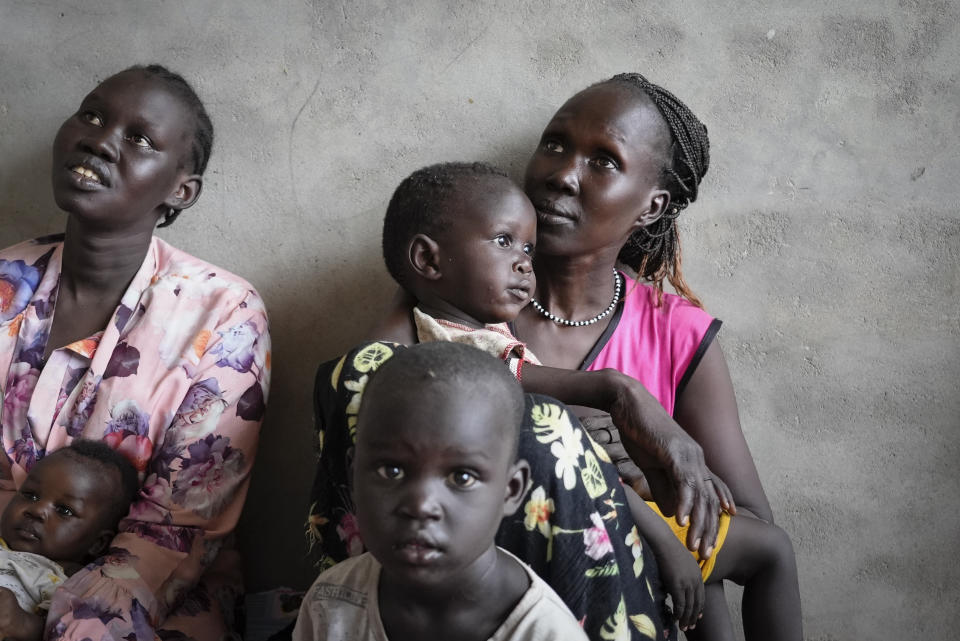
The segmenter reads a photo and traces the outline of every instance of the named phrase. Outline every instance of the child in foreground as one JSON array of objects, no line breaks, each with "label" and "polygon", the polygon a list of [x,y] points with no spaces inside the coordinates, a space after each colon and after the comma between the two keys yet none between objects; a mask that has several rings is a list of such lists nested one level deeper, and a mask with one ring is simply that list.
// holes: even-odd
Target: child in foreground
[{"label": "child in foreground", "polygon": [[[528,392],[546,393],[568,404],[593,407],[615,415],[619,394],[634,380],[615,370],[584,372],[542,367],[528,349],[511,334],[507,325],[529,301],[536,286],[531,263],[536,235],[536,214],[529,200],[504,172],[481,163],[445,163],[422,168],[403,181],[394,194],[385,217],[383,235],[384,258],[391,275],[419,302],[413,313],[419,341],[454,341],[473,345],[503,359]],[[704,582],[731,580],[744,586],[744,608],[767,614],[783,608],[800,609],[795,560],[788,535],[781,528],[751,516],[736,516],[731,493],[719,479],[714,480],[723,508],[714,525],[717,536],[694,543],[687,526],[663,515],[648,495],[646,506],[632,489],[624,486],[632,516],[655,554],[664,585],[673,600],[673,610],[681,629],[693,631],[703,613],[707,615],[696,631],[698,639],[728,639],[732,633],[725,602],[705,612]],[[745,629],[747,639],[780,639],[777,620],[771,615],[762,629]],[[650,397],[663,416],[662,406]],[[658,419],[655,411],[645,418]],[[684,540],[694,553],[686,551]]]},{"label": "child in foreground", "polygon": [[475,348],[451,343],[430,343],[399,352],[379,368],[367,384],[359,412],[353,475],[353,491],[360,534],[369,552],[340,563],[321,574],[305,596],[292,638],[296,641],[319,639],[416,641],[442,639],[509,641],[588,638],[555,592],[527,566],[493,542],[501,519],[517,510],[528,489],[530,469],[525,460],[517,460],[517,442],[524,409],[522,389],[500,362]]},{"label": "child in foreground", "polygon": [[102,555],[115,534],[119,521],[126,513],[139,488],[137,473],[132,463],[105,443],[89,440],[75,440],[70,446],[58,450],[37,461],[0,517],[0,594],[0,619],[6,618],[2,608],[18,607],[30,614],[31,630],[5,631],[5,638],[22,640],[40,638],[44,621],[53,593],[62,582],[90,561]]}]

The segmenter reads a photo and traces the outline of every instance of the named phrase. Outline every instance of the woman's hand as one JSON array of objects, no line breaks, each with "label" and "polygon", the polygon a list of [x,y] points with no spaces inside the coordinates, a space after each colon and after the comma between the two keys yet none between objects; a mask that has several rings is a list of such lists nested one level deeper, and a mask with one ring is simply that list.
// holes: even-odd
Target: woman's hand
[{"label": "woman's hand", "polygon": [[[581,417],[581,423],[588,432],[593,440],[602,446],[616,466],[621,479],[633,488],[643,500],[653,500],[653,495],[648,482],[644,473],[628,455],[621,439],[620,433],[609,414],[600,414]],[[712,482],[721,505],[725,510],[735,514],[739,508],[735,505],[735,501],[732,492],[724,482],[713,473]],[[663,474],[659,474],[662,483],[665,478]]]},{"label": "woman's hand", "polygon": [[634,488],[643,499],[651,499],[649,491],[645,493],[638,488],[647,487],[645,477],[642,471],[628,455],[621,440],[620,433],[609,414],[600,414],[580,417],[581,423],[595,442],[603,447],[616,467],[620,478],[627,484]]},{"label": "woman's hand", "polygon": [[12,641],[40,641],[43,631],[44,621],[40,616],[27,612],[21,608],[14,593],[9,589],[0,587],[0,638]]},{"label": "woman's hand", "polygon": [[[732,514],[736,511],[731,493],[722,481],[714,482],[714,476],[705,463],[702,449],[666,412],[657,399],[650,394],[639,381],[614,369],[584,372],[529,365],[524,370],[521,382],[525,391],[550,395],[570,405],[578,405],[608,411],[619,431],[625,453],[641,470],[649,485],[652,496],[666,516],[676,515],[681,525],[689,525],[687,547],[699,551],[702,558],[710,558],[716,539],[720,507]],[[627,476],[636,476],[628,465],[624,467]]]},{"label": "woman's hand", "polygon": [[[674,516],[680,525],[689,525],[686,542],[687,549],[699,552],[701,558],[708,558],[712,555],[718,532],[718,517],[721,507],[732,514],[736,510],[725,484],[714,477],[704,463],[702,451],[692,439],[684,434],[684,438],[672,438],[654,452],[663,458],[642,468],[653,498],[666,516]],[[642,458],[650,454],[645,450],[639,450],[628,440],[624,445],[632,457]]]},{"label": "woman's hand", "polygon": [[701,447],[670,418],[659,403],[638,381],[615,370],[604,370],[610,378],[610,384],[618,391],[609,411],[614,423],[619,427],[625,451],[644,473],[654,499],[665,515],[675,515],[681,525],[690,525],[686,543],[689,549],[698,551],[703,559],[711,556],[716,539],[718,524],[717,516],[722,509],[732,514],[737,512],[732,496],[726,485],[707,468]]}]

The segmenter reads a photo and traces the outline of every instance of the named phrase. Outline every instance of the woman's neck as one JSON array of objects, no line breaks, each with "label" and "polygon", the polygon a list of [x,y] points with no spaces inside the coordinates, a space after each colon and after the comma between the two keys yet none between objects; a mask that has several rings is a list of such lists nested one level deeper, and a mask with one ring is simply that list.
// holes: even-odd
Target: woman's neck
[{"label": "woman's neck", "polygon": [[613,272],[615,265],[615,256],[591,254],[577,257],[564,256],[560,257],[538,255],[535,262],[535,270],[537,283],[535,299],[545,308],[558,317],[577,320],[591,317],[602,311],[609,305],[614,292]]},{"label": "woman's neck", "polygon": [[74,218],[69,217],[64,242],[60,295],[66,294],[77,300],[88,298],[100,299],[121,296],[141,266],[150,246],[153,233],[141,232],[129,235],[119,235],[83,229]]}]

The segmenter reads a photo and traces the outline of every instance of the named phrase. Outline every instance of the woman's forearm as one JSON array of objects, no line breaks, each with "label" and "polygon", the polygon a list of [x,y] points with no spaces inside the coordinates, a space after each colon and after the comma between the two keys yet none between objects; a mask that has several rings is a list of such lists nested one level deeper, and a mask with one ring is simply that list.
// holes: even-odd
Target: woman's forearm
[{"label": "woman's forearm", "polygon": [[673,442],[691,442],[690,438],[640,382],[614,369],[605,369],[593,371],[579,371],[527,364],[523,365],[521,382],[525,392],[549,395],[567,404],[594,408],[611,414],[632,459],[643,471],[660,470],[671,466],[669,451]]},{"label": "woman's forearm", "polygon": [[677,398],[674,416],[679,424],[703,449],[708,466],[727,483],[739,507],[744,507],[761,520],[773,522],[773,515],[748,446],[742,431],[733,386],[723,353],[715,340],[708,348],[681,395]]}]

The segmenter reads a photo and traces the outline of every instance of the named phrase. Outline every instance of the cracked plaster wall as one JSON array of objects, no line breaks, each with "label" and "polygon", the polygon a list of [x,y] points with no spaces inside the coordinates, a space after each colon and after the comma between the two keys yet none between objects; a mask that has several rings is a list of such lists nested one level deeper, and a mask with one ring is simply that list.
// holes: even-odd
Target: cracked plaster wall
[{"label": "cracked plaster wall", "polygon": [[960,161],[958,157],[960,9],[955,1],[787,2],[557,2],[216,1],[0,1],[0,246],[63,228],[49,192],[48,151],[55,129],[96,81],[129,64],[157,60],[187,75],[206,101],[216,126],[217,141],[201,201],[162,236],[184,249],[246,276],[261,290],[272,316],[275,374],[263,442],[240,534],[252,589],[282,583],[304,587],[314,575],[302,562],[302,521],[311,474],[310,391],[314,366],[350,346],[393,290],[379,259],[379,221],[394,185],[413,168],[442,159],[485,159],[519,173],[550,113],[575,90],[618,71],[640,70],[680,95],[710,127],[713,161],[699,200],[682,218],[688,279],[712,313],[726,321],[720,336],[736,384],[744,429],[776,514],[796,542],[808,639],[954,638],[960,578],[953,547],[958,539],[958,381],[960,377]]}]

